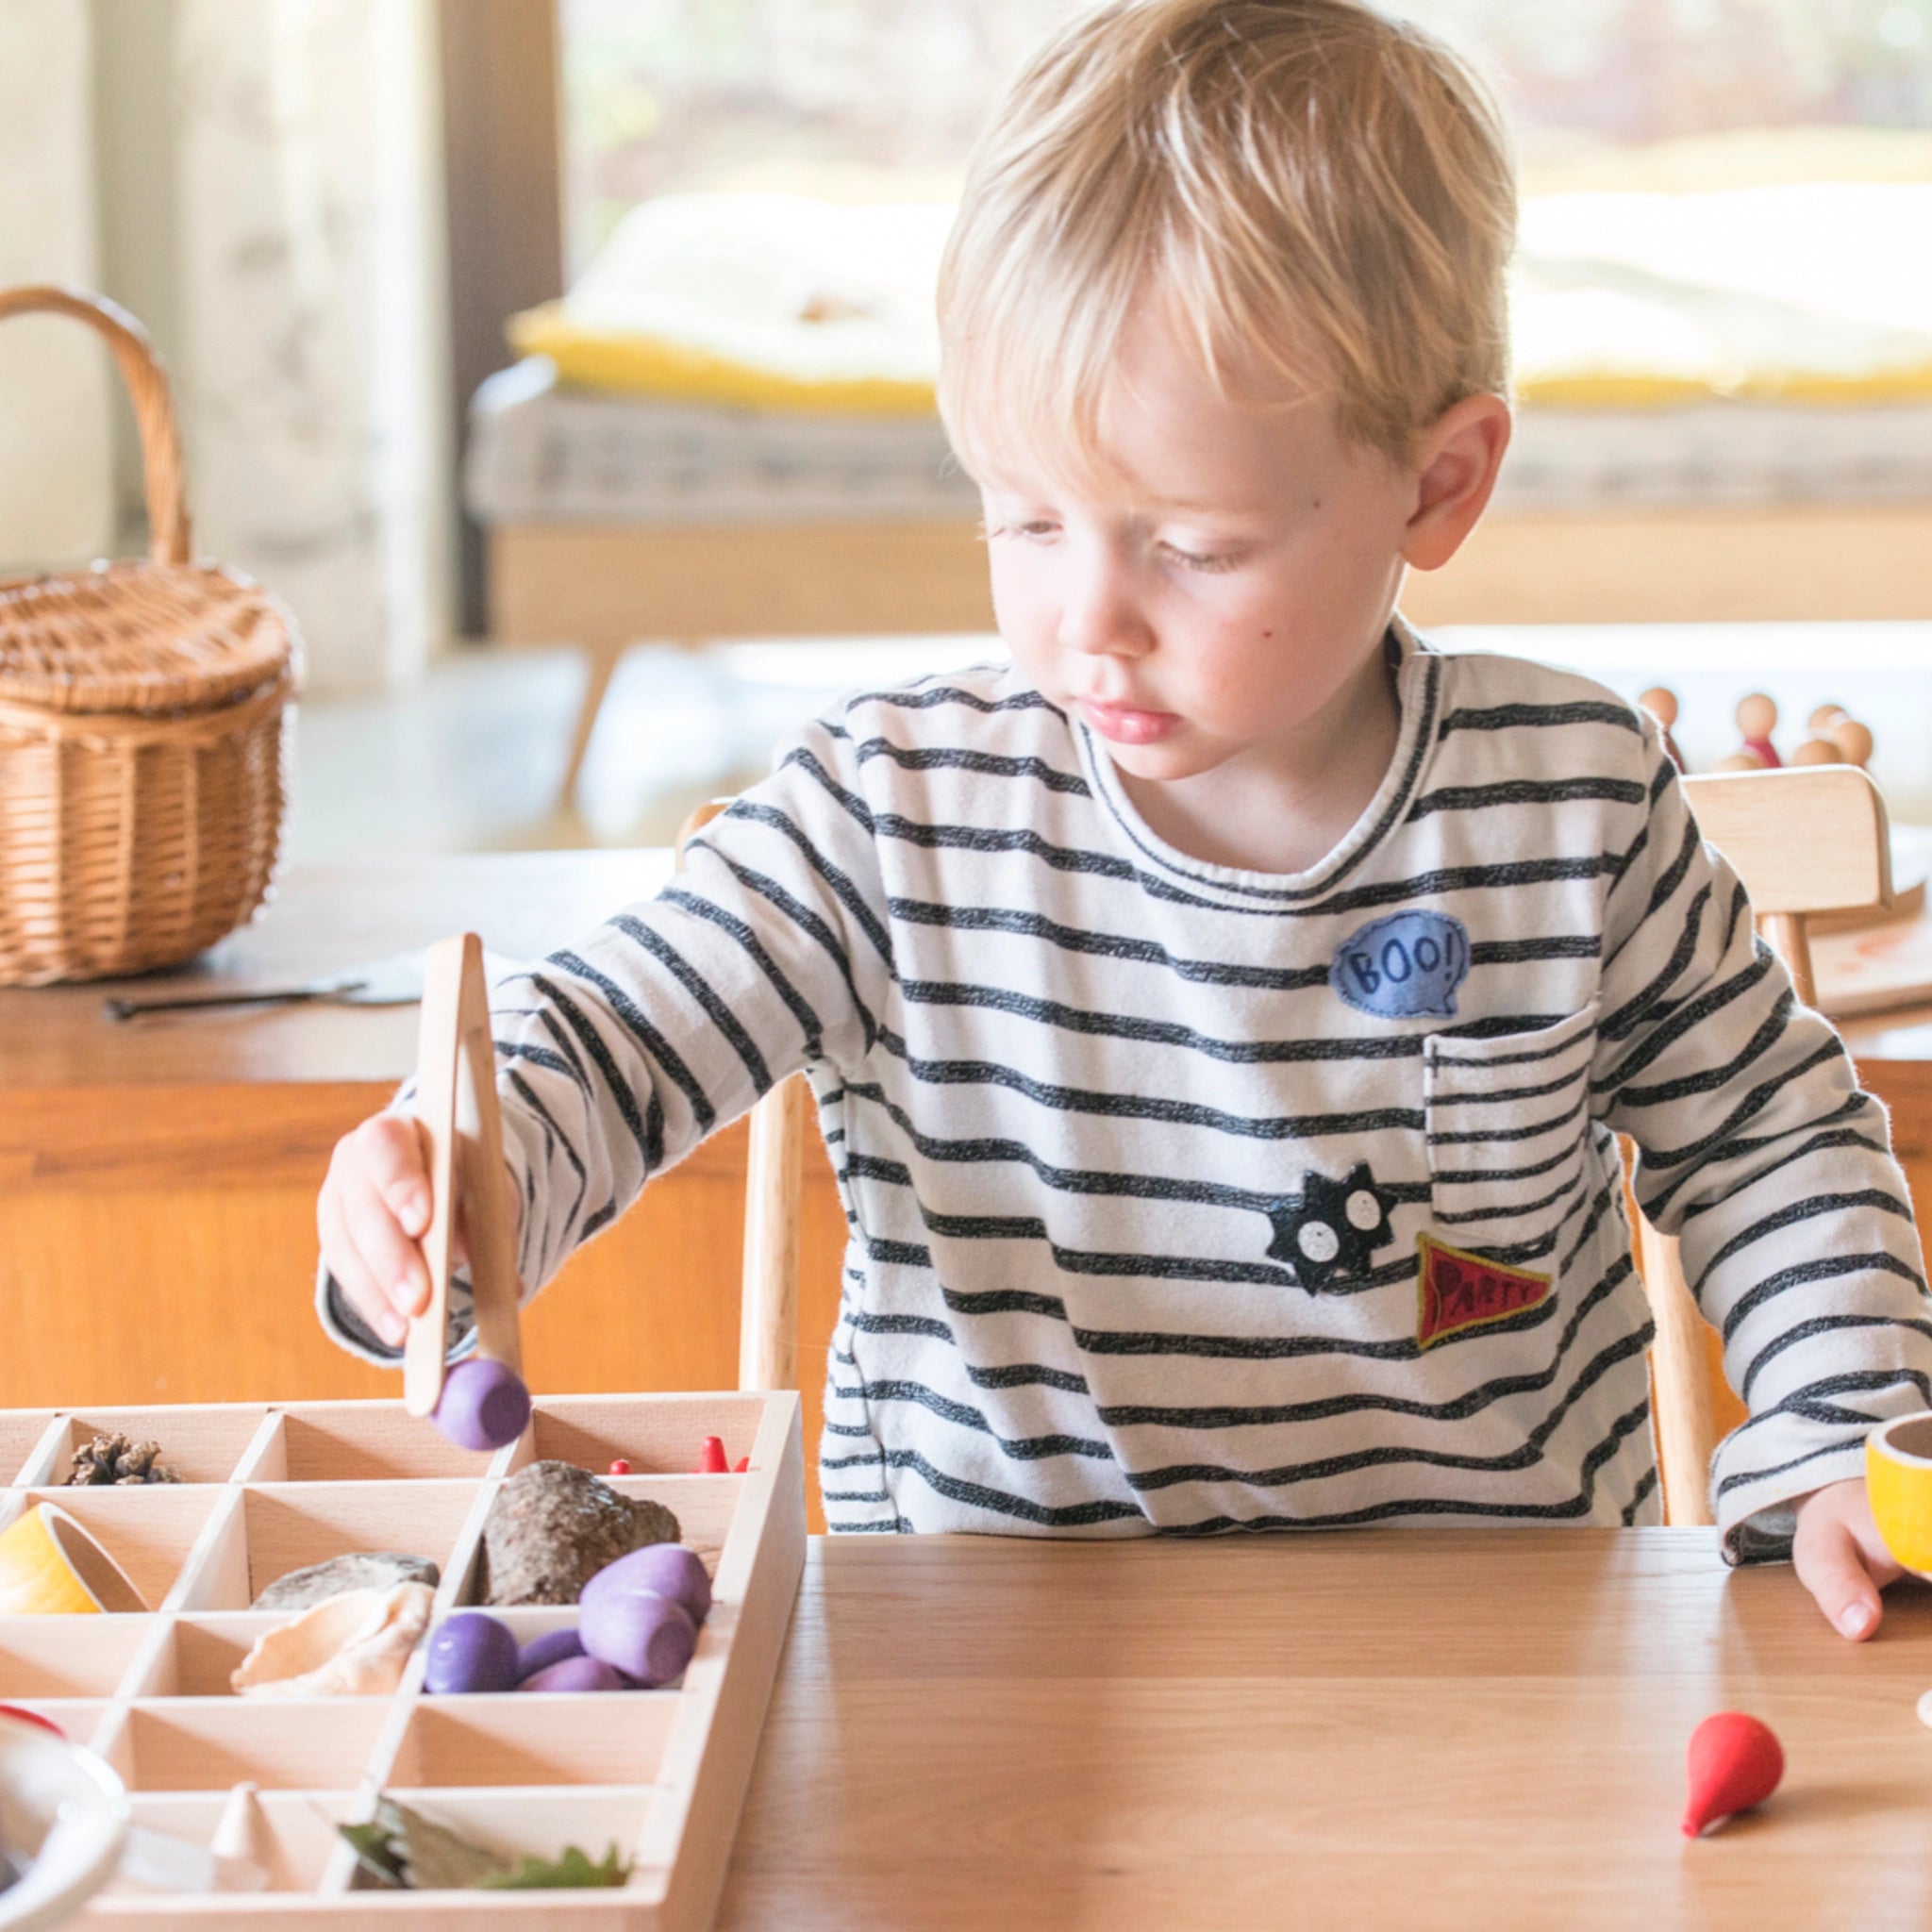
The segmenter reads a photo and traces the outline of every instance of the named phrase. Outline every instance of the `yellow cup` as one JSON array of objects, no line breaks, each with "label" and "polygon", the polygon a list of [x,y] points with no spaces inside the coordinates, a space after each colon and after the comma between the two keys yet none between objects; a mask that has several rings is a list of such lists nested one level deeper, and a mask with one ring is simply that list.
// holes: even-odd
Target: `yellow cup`
[{"label": "yellow cup", "polygon": [[121,1569],[73,1516],[55,1504],[44,1502],[30,1507],[0,1534],[0,1615],[136,1612],[148,1608],[138,1591]]},{"label": "yellow cup", "polygon": [[1873,1431],[1866,1439],[1866,1477],[1868,1496],[1876,1526],[1892,1556],[1910,1572],[1932,1576],[1932,1410],[1899,1417]]}]

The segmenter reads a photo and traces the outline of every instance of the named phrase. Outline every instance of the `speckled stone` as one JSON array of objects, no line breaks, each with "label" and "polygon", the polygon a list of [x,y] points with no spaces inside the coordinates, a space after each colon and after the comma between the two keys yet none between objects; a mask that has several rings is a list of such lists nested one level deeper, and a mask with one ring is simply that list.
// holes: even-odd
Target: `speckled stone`
[{"label": "speckled stone", "polygon": [[257,1596],[251,1607],[257,1610],[300,1610],[346,1591],[360,1589],[386,1590],[399,1583],[421,1582],[434,1589],[440,1580],[439,1565],[426,1557],[395,1552],[348,1554],[290,1573],[273,1582]]},{"label": "speckled stone", "polygon": [[650,1500],[627,1498],[591,1473],[560,1460],[538,1460],[505,1482],[483,1529],[488,1605],[574,1604],[590,1577],[617,1558],[650,1543],[680,1541],[678,1521],[669,1509]]}]

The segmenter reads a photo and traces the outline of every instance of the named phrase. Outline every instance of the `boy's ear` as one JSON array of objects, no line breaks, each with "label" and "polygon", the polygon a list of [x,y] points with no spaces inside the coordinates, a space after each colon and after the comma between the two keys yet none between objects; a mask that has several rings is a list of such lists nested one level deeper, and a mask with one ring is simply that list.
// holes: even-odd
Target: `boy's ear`
[{"label": "boy's ear", "polygon": [[1511,433],[1510,408],[1501,396],[1485,393],[1468,397],[1448,408],[1425,433],[1414,462],[1415,500],[1401,553],[1407,563],[1422,571],[1440,568],[1451,559],[1476,524],[1490,500]]}]

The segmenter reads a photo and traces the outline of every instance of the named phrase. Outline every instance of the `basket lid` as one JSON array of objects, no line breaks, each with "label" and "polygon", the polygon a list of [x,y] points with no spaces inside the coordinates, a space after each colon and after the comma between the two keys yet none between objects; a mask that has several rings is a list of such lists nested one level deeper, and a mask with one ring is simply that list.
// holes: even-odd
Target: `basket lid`
[{"label": "basket lid", "polygon": [[210,566],[127,560],[95,566],[83,572],[0,584],[0,699],[68,713],[179,713],[217,708],[271,683],[289,666],[296,649],[291,622],[283,607],[248,578]]}]

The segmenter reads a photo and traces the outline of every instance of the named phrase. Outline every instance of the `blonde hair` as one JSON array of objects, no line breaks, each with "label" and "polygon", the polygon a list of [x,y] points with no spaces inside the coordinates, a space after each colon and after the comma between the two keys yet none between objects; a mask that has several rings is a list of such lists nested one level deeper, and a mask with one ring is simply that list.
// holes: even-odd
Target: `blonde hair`
[{"label": "blonde hair", "polygon": [[975,150],[939,278],[940,409],[961,458],[994,461],[1012,437],[1103,475],[1100,422],[1122,335],[1137,310],[1161,301],[1222,393],[1332,394],[1343,433],[1403,460],[1427,425],[1466,395],[1507,391],[1508,354],[1505,274],[1517,215],[1513,168],[1500,114],[1485,84],[1463,59],[1423,31],[1349,0],[1115,0],[1074,17],[1018,75]]}]

